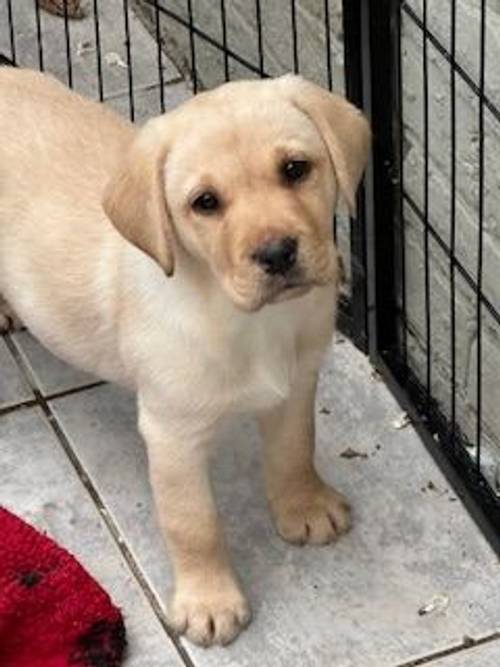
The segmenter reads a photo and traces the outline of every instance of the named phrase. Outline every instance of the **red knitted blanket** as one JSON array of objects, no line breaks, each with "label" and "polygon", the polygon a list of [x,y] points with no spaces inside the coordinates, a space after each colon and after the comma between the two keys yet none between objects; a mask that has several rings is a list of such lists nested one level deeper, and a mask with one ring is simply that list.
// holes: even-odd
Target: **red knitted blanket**
[{"label": "red knitted blanket", "polygon": [[42,534],[0,506],[0,667],[117,667],[121,664],[126,642],[123,620],[119,609],[114,606],[106,592],[94,581],[73,556]]}]

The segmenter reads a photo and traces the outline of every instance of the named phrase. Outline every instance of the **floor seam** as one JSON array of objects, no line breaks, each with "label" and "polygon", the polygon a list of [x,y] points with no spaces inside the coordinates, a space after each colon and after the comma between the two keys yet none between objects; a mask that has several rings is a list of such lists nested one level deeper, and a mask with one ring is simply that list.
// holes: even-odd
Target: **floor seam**
[{"label": "floor seam", "polygon": [[[108,384],[106,381],[95,381],[95,382],[47,394],[43,394],[40,390],[38,386],[34,386],[30,384],[30,389],[33,393],[37,389],[46,401],[51,401],[81,393],[104,386]],[[38,404],[36,398],[27,399],[8,405],[0,406],[0,417],[15,411],[36,406]]]},{"label": "floor seam", "polygon": [[93,382],[83,385],[55,392],[45,395],[43,395],[45,400],[49,402],[50,401],[69,396],[92,390],[93,389],[105,386],[109,383],[105,381],[98,380]]},{"label": "floor seam", "polygon": [[116,523],[109,513],[102,498],[86,471],[49,404],[47,398],[43,396],[30,369],[26,368],[23,358],[13,340],[7,335],[4,340],[21,373],[30,384],[35,395],[33,405],[40,408],[56,438],[70,462],[78,478],[89,495],[121,555],[125,560],[133,577],[137,582],[165,633],[169,638],[186,667],[195,667],[188,653],[179,640],[169,627],[164,613],[154,593],[142,572],[132,552],[121,533]]},{"label": "floor seam", "polygon": [[[97,380],[88,382],[84,384],[49,393],[44,393],[37,379],[35,370],[32,365],[21,344],[11,335],[7,334],[4,339],[9,350],[21,371],[30,388],[33,392],[38,391],[43,398],[48,401],[70,395],[108,384],[103,380]],[[35,399],[28,399],[7,408],[25,407],[25,403],[37,400]],[[2,408],[0,408],[0,416],[2,413]]]},{"label": "floor seam", "polygon": [[408,662],[400,663],[394,667],[419,667],[422,665],[431,665],[434,661],[454,655],[464,653],[470,649],[489,644],[500,640],[500,632],[497,632],[477,640],[467,636],[463,640],[462,644],[451,647]]},{"label": "floor seam", "polygon": [[20,410],[29,408],[34,407],[38,405],[36,398],[31,399],[27,399],[21,402],[12,405],[8,405],[0,407],[0,418],[4,416]]}]

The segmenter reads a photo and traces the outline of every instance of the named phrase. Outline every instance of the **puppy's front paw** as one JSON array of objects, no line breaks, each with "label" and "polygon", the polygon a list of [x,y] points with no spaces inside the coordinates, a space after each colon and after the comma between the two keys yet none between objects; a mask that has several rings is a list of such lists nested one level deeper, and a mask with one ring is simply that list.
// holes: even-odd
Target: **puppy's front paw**
[{"label": "puppy's front paw", "polygon": [[[191,584],[179,584],[171,603],[169,614],[169,624],[177,634],[185,634],[190,641],[205,647],[216,645],[226,645],[234,640],[251,619],[251,613],[247,602],[236,584],[232,581],[218,581],[216,575],[211,582],[195,586]],[[207,575],[206,580],[211,578]]]},{"label": "puppy's front paw", "polygon": [[349,530],[351,523],[350,508],[348,503],[342,495],[324,483],[319,479],[303,485],[289,494],[276,499],[272,504],[277,530],[283,539],[294,544],[324,545],[332,542]]}]

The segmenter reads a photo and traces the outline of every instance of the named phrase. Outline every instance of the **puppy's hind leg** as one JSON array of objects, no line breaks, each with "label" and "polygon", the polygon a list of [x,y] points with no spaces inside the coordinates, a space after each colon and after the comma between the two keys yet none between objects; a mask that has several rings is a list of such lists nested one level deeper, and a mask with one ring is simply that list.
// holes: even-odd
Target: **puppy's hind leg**
[{"label": "puppy's hind leg", "polygon": [[0,293],[0,335],[9,331],[17,330],[23,327],[21,321],[12,308]]}]

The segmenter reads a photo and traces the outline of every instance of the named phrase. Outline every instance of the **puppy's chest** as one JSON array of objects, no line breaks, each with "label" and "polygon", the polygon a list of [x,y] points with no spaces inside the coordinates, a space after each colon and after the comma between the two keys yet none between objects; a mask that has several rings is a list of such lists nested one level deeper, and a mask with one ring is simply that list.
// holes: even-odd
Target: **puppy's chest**
[{"label": "puppy's chest", "polygon": [[221,414],[231,412],[249,412],[265,409],[284,401],[290,392],[297,366],[296,337],[293,327],[270,325],[265,321],[246,322],[244,326],[235,328],[222,321],[215,324],[212,320],[211,332],[206,326],[204,338],[195,346],[193,337],[185,336],[183,350],[178,347],[174,363],[179,371],[182,366],[184,371],[180,374],[182,391],[176,395],[178,399],[197,406],[198,410]]},{"label": "puppy's chest", "polygon": [[222,398],[227,404],[228,408],[234,411],[244,411],[261,410],[277,404],[287,398],[296,372],[297,361],[295,341],[289,332],[280,332],[254,331],[242,336],[240,340],[233,341],[228,345],[216,372],[213,377],[217,384]]}]

